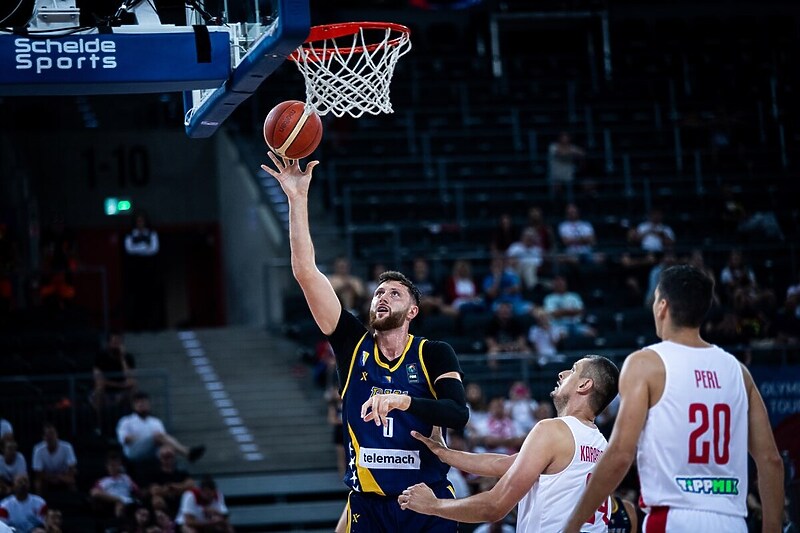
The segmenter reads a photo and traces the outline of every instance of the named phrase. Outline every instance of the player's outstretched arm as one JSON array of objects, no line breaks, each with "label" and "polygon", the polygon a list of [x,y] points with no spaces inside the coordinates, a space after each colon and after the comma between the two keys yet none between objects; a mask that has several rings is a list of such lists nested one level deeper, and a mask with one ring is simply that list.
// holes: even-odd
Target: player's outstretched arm
[{"label": "player's outstretched arm", "polygon": [[569,431],[566,425],[556,419],[551,419],[538,423],[527,437],[514,463],[491,490],[467,498],[452,500],[437,499],[426,485],[420,484],[408,488],[397,498],[401,508],[466,523],[495,522],[506,516],[538,480],[540,476],[554,460]]},{"label": "player's outstretched arm", "polygon": [[742,365],[743,373],[748,399],[748,450],[756,465],[758,476],[758,486],[762,509],[762,533],[771,533],[781,531],[784,505],[784,467],[774,439],[765,405],[749,371]]},{"label": "player's outstretched arm", "polygon": [[654,368],[661,363],[657,355],[648,349],[632,353],[625,361],[619,379],[620,408],[608,446],[597,464],[585,490],[569,519],[564,533],[578,533],[583,523],[617,487],[627,472],[634,459],[639,437],[644,427],[649,407],[650,379]]},{"label": "player's outstretched arm", "polygon": [[289,234],[291,253],[291,262],[293,274],[302,289],[313,316],[323,334],[330,335],[335,329],[342,310],[340,302],[326,276],[320,272],[316,265],[314,248],[310,233],[308,213],[308,193],[313,170],[319,161],[310,161],[303,172],[298,161],[280,158],[270,151],[268,155],[276,169],[263,164],[261,168],[274,177],[287,195],[289,206]]},{"label": "player's outstretched arm", "polygon": [[518,454],[510,455],[491,453],[484,453],[480,454],[460,451],[448,448],[442,436],[441,428],[437,426],[433,430],[430,437],[423,436],[418,431],[412,431],[411,435],[422,442],[443,462],[459,470],[480,476],[493,477],[498,478],[503,476],[509,469],[514,462]]}]

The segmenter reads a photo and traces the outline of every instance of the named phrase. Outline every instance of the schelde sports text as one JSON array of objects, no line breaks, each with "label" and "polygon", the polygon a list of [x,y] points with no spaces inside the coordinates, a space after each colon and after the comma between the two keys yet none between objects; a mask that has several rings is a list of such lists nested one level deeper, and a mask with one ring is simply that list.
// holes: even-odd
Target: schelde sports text
[{"label": "schelde sports text", "polygon": [[113,40],[96,38],[65,41],[47,39],[43,40],[34,40],[26,38],[19,38],[14,41],[15,47],[16,70],[27,70],[34,69],[37,74],[54,69],[61,70],[106,69],[113,69],[117,67],[117,60],[115,55],[117,51],[116,44]]}]

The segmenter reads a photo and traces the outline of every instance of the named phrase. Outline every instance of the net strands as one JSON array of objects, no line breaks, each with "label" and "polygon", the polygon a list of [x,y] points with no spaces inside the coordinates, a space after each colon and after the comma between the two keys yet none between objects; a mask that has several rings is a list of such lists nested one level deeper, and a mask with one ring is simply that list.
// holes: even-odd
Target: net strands
[{"label": "net strands", "polygon": [[[368,44],[363,26],[352,34],[352,41],[348,47],[341,46],[333,39],[325,39],[320,43],[308,43],[301,45],[291,57],[304,77],[306,86],[306,107],[320,115],[331,113],[338,117],[348,114],[357,119],[366,112],[374,115],[393,112],[390,100],[390,86],[395,66],[399,58],[411,49],[409,33],[388,27],[384,29],[384,39],[378,43]],[[372,35],[379,30],[371,28]]]}]

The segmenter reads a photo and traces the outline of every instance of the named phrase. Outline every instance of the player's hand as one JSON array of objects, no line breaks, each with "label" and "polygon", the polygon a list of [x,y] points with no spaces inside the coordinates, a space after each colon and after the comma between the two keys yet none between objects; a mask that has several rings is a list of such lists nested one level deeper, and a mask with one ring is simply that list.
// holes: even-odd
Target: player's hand
[{"label": "player's hand", "polygon": [[448,448],[442,434],[441,426],[434,426],[430,437],[426,437],[416,431],[411,431],[411,436],[422,442],[435,454],[440,450],[446,449]]},{"label": "player's hand", "polygon": [[391,410],[398,409],[405,411],[410,405],[411,399],[408,395],[394,394],[375,394],[362,404],[361,413],[361,417],[365,422],[374,421],[376,425],[387,425],[386,417]]},{"label": "player's hand", "polygon": [[425,514],[432,514],[436,506],[438,500],[431,489],[425,483],[421,483],[412,486],[404,490],[398,497],[398,502],[402,510],[410,510]]},{"label": "player's hand", "polygon": [[299,161],[280,157],[271,151],[269,151],[268,156],[276,168],[274,169],[267,165],[261,165],[262,169],[271,175],[277,180],[288,197],[293,197],[299,194],[306,194],[308,190],[312,176],[312,171],[319,161],[310,161],[303,172],[300,168]]}]

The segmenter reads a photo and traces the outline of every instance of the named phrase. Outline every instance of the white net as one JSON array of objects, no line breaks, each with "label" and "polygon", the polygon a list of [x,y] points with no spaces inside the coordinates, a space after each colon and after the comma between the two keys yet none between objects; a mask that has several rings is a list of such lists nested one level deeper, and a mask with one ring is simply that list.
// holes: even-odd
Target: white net
[{"label": "white net", "polygon": [[[393,113],[390,98],[390,86],[395,66],[399,58],[411,49],[409,33],[407,29],[393,25],[380,29],[360,27],[350,36],[351,42],[346,46],[332,38],[302,44],[291,57],[304,77],[306,86],[306,107],[321,115],[332,113],[338,117],[348,114],[356,118],[365,114]],[[373,38],[382,32],[383,40],[373,39],[372,43],[368,42],[365,34]]]}]

